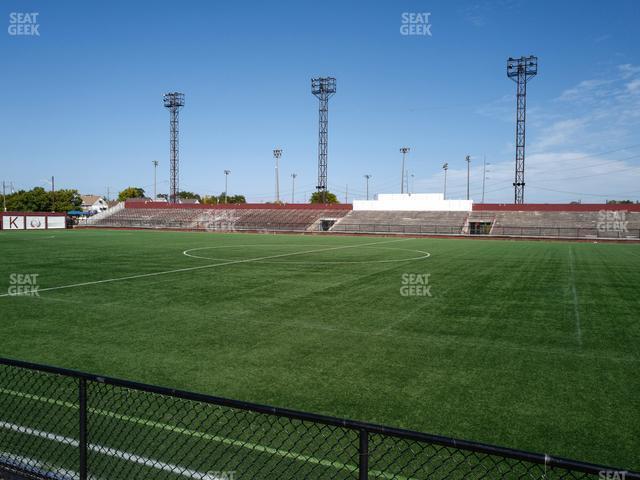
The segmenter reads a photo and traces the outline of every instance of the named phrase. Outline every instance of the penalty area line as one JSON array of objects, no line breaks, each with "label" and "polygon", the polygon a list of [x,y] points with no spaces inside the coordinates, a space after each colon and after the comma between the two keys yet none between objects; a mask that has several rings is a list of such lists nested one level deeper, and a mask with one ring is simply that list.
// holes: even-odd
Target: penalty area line
[{"label": "penalty area line", "polygon": [[[408,238],[405,238],[382,242],[375,242],[364,244],[351,245],[312,250],[267,256],[247,259],[233,260],[221,263],[210,264],[164,271],[133,275],[79,283],[45,288],[39,288],[37,292],[42,292],[73,288],[129,280],[193,271],[225,266],[239,264],[292,256],[324,252],[329,251],[390,243],[409,240]],[[0,294],[0,298],[22,296],[28,296],[28,294],[16,293]]]}]

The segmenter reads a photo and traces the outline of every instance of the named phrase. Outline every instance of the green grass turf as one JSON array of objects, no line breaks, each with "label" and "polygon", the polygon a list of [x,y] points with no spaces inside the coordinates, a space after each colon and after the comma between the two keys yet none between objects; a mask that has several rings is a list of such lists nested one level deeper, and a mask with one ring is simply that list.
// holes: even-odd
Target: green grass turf
[{"label": "green grass turf", "polygon": [[[8,290],[11,273],[37,273],[40,289],[229,262],[220,266],[40,292],[40,297],[0,297],[1,338],[0,355],[267,404],[346,417],[640,470],[640,245],[480,240],[420,239],[85,230],[46,232],[3,232],[0,236],[0,294]],[[400,289],[403,273],[430,274],[431,297],[401,296]],[[185,257],[183,250],[217,246],[191,252],[211,259]],[[416,251],[430,252],[430,258],[402,261],[424,255]],[[274,256],[261,262],[243,260]]]}]

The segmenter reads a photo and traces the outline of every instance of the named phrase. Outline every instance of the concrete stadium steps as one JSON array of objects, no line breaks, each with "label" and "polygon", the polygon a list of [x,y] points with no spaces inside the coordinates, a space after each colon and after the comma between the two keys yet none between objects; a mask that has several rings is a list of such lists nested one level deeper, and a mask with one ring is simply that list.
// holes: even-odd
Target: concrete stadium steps
[{"label": "concrete stadium steps", "polygon": [[[491,234],[498,235],[553,236],[582,237],[617,238],[638,238],[640,234],[640,212],[629,212],[619,213],[615,218],[609,218],[600,211],[578,212],[519,211],[502,211],[500,212],[484,212],[495,216],[495,222]],[[623,231],[626,226],[627,231]]]},{"label": "concrete stadium steps", "polygon": [[223,231],[242,230],[260,230],[305,231],[322,218],[339,218],[348,212],[343,210],[305,209],[223,208],[197,208],[145,208],[125,208],[105,218],[100,219],[92,226],[143,228],[174,228],[197,229]]},{"label": "concrete stadium steps", "polygon": [[352,211],[334,224],[330,231],[341,232],[409,233],[442,234],[461,234],[469,212],[429,212],[407,211]]}]

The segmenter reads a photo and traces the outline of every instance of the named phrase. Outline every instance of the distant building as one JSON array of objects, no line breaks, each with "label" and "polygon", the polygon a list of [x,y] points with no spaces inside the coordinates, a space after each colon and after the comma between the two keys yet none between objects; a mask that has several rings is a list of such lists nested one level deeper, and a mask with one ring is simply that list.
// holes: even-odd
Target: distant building
[{"label": "distant building", "polygon": [[103,197],[96,195],[81,195],[82,203],[81,207],[83,211],[88,212],[92,212],[99,213],[108,209],[109,207],[108,203]]}]

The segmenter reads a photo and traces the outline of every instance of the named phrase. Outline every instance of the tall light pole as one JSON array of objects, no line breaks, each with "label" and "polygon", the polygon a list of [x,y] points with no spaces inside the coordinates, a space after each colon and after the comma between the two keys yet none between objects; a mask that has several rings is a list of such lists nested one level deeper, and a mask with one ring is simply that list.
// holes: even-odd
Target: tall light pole
[{"label": "tall light pole", "polygon": [[5,212],[7,211],[6,202],[5,185],[5,181],[3,181],[2,183],[2,187],[3,205],[3,211]]},{"label": "tall light pole", "polygon": [[275,180],[276,196],[276,200],[275,198],[276,203],[280,203],[279,188],[279,159],[281,158],[282,154],[282,149],[275,149],[273,150],[273,154],[275,161]]},{"label": "tall light pole", "polygon": [[410,175],[411,179],[411,189],[409,193],[415,193],[415,175],[413,174]]},{"label": "tall light pole", "polygon": [[534,56],[522,57],[518,58],[509,58],[507,62],[507,72],[508,78],[512,79],[517,85],[516,94],[516,133],[515,178],[513,183],[514,189],[514,204],[524,204],[525,175],[525,134],[527,82],[538,74],[538,59]]},{"label": "tall light pole", "polygon": [[291,174],[292,182],[292,198],[291,202],[292,204],[295,203],[295,180],[297,176],[296,172]]},{"label": "tall light pole", "polygon": [[159,162],[154,160],[155,161],[152,161],[154,168],[154,195],[153,200],[155,201],[157,198],[157,168],[159,164]]},{"label": "tall light pole", "polygon": [[447,179],[448,163],[444,163],[442,169],[443,167],[444,173],[444,193],[443,197],[446,201],[446,197]]},{"label": "tall light pole", "polygon": [[179,203],[179,137],[179,110],[185,105],[185,97],[183,93],[177,92],[171,92],[165,94],[163,98],[164,106],[170,111],[170,184],[169,201],[172,203]]},{"label": "tall light pole", "polygon": [[367,174],[363,176],[366,180],[366,200],[369,200],[369,181],[372,176],[373,175]]},{"label": "tall light pole", "polygon": [[465,159],[467,163],[467,200],[471,199],[470,198],[470,166],[471,158],[468,154]]},{"label": "tall light pole", "polygon": [[317,189],[324,204],[327,200],[327,175],[328,153],[328,101],[336,92],[336,79],[333,77],[320,77],[311,79],[312,94],[319,99],[319,127],[318,150],[318,178]]},{"label": "tall light pole", "polygon": [[486,174],[487,171],[486,166],[491,164],[486,162],[486,156],[484,156],[483,159],[483,173],[482,192],[482,202],[484,205],[485,201],[485,192]]},{"label": "tall light pole", "polygon": [[232,172],[229,170],[224,170],[225,178],[225,186],[224,197],[224,201],[225,205],[227,203],[227,199],[228,193],[227,194],[228,184],[228,175]]},{"label": "tall light pole", "polygon": [[405,175],[405,158],[406,154],[410,151],[410,147],[403,147],[399,149],[402,154],[402,165],[401,186],[401,193],[404,193]]}]

